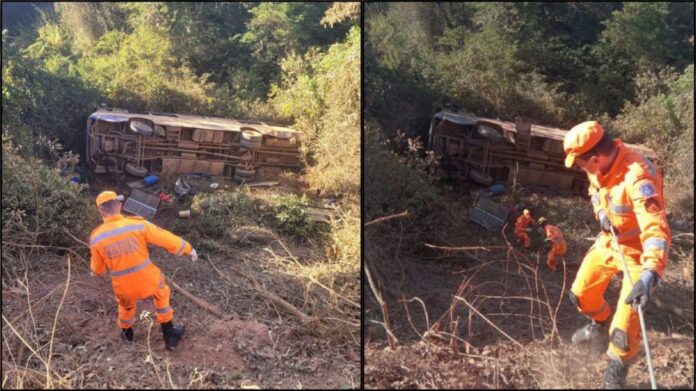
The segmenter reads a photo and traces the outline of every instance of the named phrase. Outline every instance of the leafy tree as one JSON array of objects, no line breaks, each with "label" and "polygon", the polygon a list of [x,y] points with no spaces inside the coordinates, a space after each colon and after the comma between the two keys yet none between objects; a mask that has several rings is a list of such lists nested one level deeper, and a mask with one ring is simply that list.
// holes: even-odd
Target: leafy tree
[{"label": "leafy tree", "polygon": [[305,156],[309,164],[308,175],[311,186],[322,192],[338,194],[357,199],[360,190],[360,28],[354,25],[345,42],[334,44],[325,52],[310,51],[303,57],[291,56],[282,62],[282,83],[272,87],[271,94],[272,101],[277,110],[284,115],[293,118],[295,122],[294,127],[304,132]]},{"label": "leafy tree", "polygon": [[654,71],[666,66],[671,66],[680,69],[693,62],[693,47],[688,40],[693,35],[694,27],[694,3],[670,3],[662,2],[634,3],[624,3],[623,9],[614,11],[611,18],[604,22],[606,29],[602,32],[601,43],[609,47],[612,52],[623,56],[635,65],[636,72],[645,71]]},{"label": "leafy tree", "polygon": [[241,36],[241,42],[248,44],[252,51],[252,56],[255,61],[251,68],[264,79],[273,82],[277,82],[280,69],[278,65],[280,60],[291,53],[304,53],[312,46],[324,46],[335,42],[345,35],[348,26],[340,25],[328,30],[321,25],[321,20],[332,3],[262,3],[257,7],[251,9],[252,17],[247,24],[247,31]]}]

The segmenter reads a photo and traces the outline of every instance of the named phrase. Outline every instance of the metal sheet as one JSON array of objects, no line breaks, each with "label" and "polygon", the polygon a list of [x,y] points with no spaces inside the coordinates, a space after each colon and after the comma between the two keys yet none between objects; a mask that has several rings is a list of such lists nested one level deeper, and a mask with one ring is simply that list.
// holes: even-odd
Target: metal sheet
[{"label": "metal sheet", "polygon": [[123,209],[125,211],[142,217],[147,220],[151,220],[157,212],[161,201],[157,195],[150,193],[138,188],[133,188],[130,193],[129,197],[124,204]]},{"label": "metal sheet", "polygon": [[481,197],[475,205],[469,210],[469,220],[470,220],[482,226],[492,232],[499,232],[501,229],[507,218],[508,210],[504,207],[495,203],[486,197]]}]

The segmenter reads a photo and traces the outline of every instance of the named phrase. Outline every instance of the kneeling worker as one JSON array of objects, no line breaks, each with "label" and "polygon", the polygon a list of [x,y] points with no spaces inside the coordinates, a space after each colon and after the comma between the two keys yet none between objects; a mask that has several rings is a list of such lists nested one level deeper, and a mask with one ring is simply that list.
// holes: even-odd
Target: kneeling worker
[{"label": "kneeling worker", "polygon": [[104,222],[90,233],[91,271],[98,276],[103,275],[108,269],[111,273],[113,290],[118,304],[118,325],[121,329],[121,338],[132,343],[137,300],[152,297],[155,305],[157,322],[161,324],[166,349],[174,349],[184,332],[184,326],[173,326],[172,321],[174,312],[170,305],[170,291],[160,270],[149,258],[148,244],[159,246],[176,255],[190,255],[192,261],[197,261],[197,253],[188,242],[138,216],[126,217],[121,214],[123,196],[118,196],[112,191],[103,191],[96,199],[96,203]]},{"label": "kneeling worker", "polygon": [[566,252],[566,242],[560,229],[557,227],[547,223],[546,219],[543,217],[538,220],[538,225],[544,230],[546,237],[544,241],[546,245],[550,250],[547,256],[547,267],[553,272],[555,272],[558,261]]},{"label": "kneeling worker", "polygon": [[[610,341],[607,352],[610,359],[604,380],[604,387],[608,389],[623,388],[629,364],[634,360],[639,352],[641,343],[641,329],[636,308],[640,304],[643,308],[651,299],[651,291],[663,275],[667,263],[671,237],[667,220],[661,174],[651,162],[625,145],[619,140],[613,140],[597,121],[587,121],[573,127],[564,137],[564,149],[567,155],[565,165],[571,167],[576,164],[587,173],[590,185],[589,190],[594,213],[602,232],[585,256],[570,291],[570,299],[580,312],[590,318],[591,322],[573,335],[572,342],[577,343],[593,340],[610,322],[609,331]],[[624,271],[621,254],[624,256],[629,275],[624,275],[616,311],[612,318],[611,309],[603,295],[615,273]],[[612,244],[612,236],[616,232],[620,254]],[[634,282],[633,289],[628,279]]]}]

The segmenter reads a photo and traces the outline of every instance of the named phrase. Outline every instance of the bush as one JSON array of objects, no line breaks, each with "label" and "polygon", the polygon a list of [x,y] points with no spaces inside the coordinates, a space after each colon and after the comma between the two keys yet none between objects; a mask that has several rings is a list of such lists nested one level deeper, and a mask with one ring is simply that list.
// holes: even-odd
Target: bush
[{"label": "bush", "polygon": [[235,228],[254,222],[257,218],[257,203],[244,190],[237,190],[233,191],[222,191],[210,193],[201,193],[194,195],[191,210],[195,214],[195,218],[188,224],[191,231],[195,231],[210,238],[223,238],[228,236]]},{"label": "bush", "polygon": [[345,42],[333,44],[326,53],[310,51],[304,57],[290,56],[282,62],[283,82],[272,87],[271,100],[278,112],[295,120],[294,127],[303,132],[304,152],[305,159],[308,164],[307,177],[310,186],[317,191],[358,198],[360,191],[360,29],[354,26]]},{"label": "bush", "polygon": [[305,209],[311,205],[310,201],[305,195],[299,196],[292,194],[275,196],[270,200],[270,204],[266,209],[264,213],[264,218],[285,233],[301,239],[305,239],[309,237],[323,232],[320,226],[316,223],[312,221]]},{"label": "bush", "polygon": [[611,125],[619,130],[620,136],[628,142],[643,143],[652,148],[658,156],[658,163],[663,171],[665,179],[665,192],[669,211],[683,218],[694,218],[694,200],[693,196],[694,174],[693,154],[694,148],[694,95],[693,86],[694,68],[691,64],[680,77],[672,71],[667,70],[657,73],[644,73],[636,80],[639,87],[637,103],[627,102],[621,113]]},{"label": "bush", "polygon": [[25,158],[21,156],[8,135],[3,134],[2,147],[3,158],[2,173],[2,225],[3,247],[6,241],[23,244],[35,244],[49,246],[72,246],[77,243],[64,233],[66,229],[77,237],[86,241],[92,229],[96,228],[101,221],[96,208],[84,185],[71,183],[70,176],[60,175],[73,172],[71,168],[77,163],[77,157],[70,153],[57,155],[54,143],[49,143],[49,150],[54,151],[55,161],[47,163],[37,158]]}]

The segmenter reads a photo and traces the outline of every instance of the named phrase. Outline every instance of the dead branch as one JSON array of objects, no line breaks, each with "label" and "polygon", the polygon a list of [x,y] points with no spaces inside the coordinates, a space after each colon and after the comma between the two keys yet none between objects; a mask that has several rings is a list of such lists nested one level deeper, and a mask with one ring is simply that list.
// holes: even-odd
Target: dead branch
[{"label": "dead branch", "polygon": [[365,263],[364,268],[368,281],[370,287],[375,297],[379,303],[382,313],[384,321],[385,321],[383,325],[387,333],[390,349],[394,350],[398,345],[398,341],[391,331],[391,326],[388,315],[388,311],[386,303],[383,299],[378,289],[375,285],[373,280],[367,263]]},{"label": "dead branch", "polygon": [[[403,304],[407,314],[408,320],[412,328],[421,339],[422,340],[426,335],[418,332],[413,323],[410,315],[410,311],[408,309],[407,303],[410,303],[414,301],[418,301],[422,305],[426,321],[426,333],[430,329],[430,325],[427,310],[425,304],[419,297],[414,297],[408,300],[404,299],[398,301]],[[430,344],[426,339],[426,343]]]},{"label": "dead branch", "polygon": [[264,289],[255,277],[242,272],[237,267],[234,271],[251,282],[255,290],[264,298],[283,308],[292,315],[300,319],[302,323],[307,324],[316,320],[314,317],[310,317],[300,311],[300,310],[277,295]]},{"label": "dead branch", "polygon": [[461,300],[465,304],[474,312],[478,315],[489,324],[515,344],[520,348],[524,350],[524,346],[518,342],[513,338],[503,331],[474,307],[464,298],[459,296],[455,296],[456,299]]},{"label": "dead branch", "polygon": [[83,245],[87,248],[89,249],[90,248],[89,244],[77,238],[73,235],[65,228],[63,228],[63,231],[74,240],[79,243]]},{"label": "dead branch", "polygon": [[378,224],[387,221],[391,220],[405,217],[409,216],[409,214],[408,210],[404,211],[404,212],[397,214],[381,217],[371,221],[364,224],[365,228],[367,226]]},{"label": "dead branch", "polygon": [[[311,281],[323,288],[327,290],[336,297],[337,297],[352,305],[354,307],[360,309],[361,305],[341,295],[334,290],[323,284],[311,276],[304,276]],[[297,266],[302,266],[297,259],[289,250],[280,238],[274,235],[278,243],[282,246],[285,251],[291,258]],[[275,258],[275,254],[271,253]]]},{"label": "dead branch", "polygon": [[67,273],[67,277],[65,285],[65,289],[55,315],[51,334],[49,347],[49,351],[47,359],[46,370],[46,379],[47,377],[46,387],[48,388],[52,387],[50,372],[50,365],[52,356],[53,346],[55,331],[60,311],[65,299],[70,284],[71,270],[71,263],[70,254],[67,257],[68,268]]},{"label": "dead branch", "polygon": [[656,308],[662,311],[670,313],[690,323],[693,328],[694,322],[694,314],[685,309],[670,305],[661,301],[658,297],[654,296],[652,300]]},{"label": "dead branch", "polygon": [[477,250],[490,251],[490,249],[499,248],[507,248],[507,246],[484,246],[462,247],[454,247],[440,246],[432,245],[427,243],[423,243],[423,245],[430,248],[443,250],[450,251],[458,251]]},{"label": "dead branch", "polygon": [[226,314],[222,311],[216,306],[205,301],[197,297],[186,290],[177,284],[172,280],[166,277],[165,276],[166,281],[175,289],[186,297],[194,303],[209,312],[221,319],[226,320],[231,320],[233,316]]},{"label": "dead branch", "polygon": [[228,278],[224,273],[217,268],[215,264],[211,261],[210,256],[206,253],[206,258],[209,263],[222,279],[234,288],[238,288],[239,287],[236,283],[229,279]]}]

